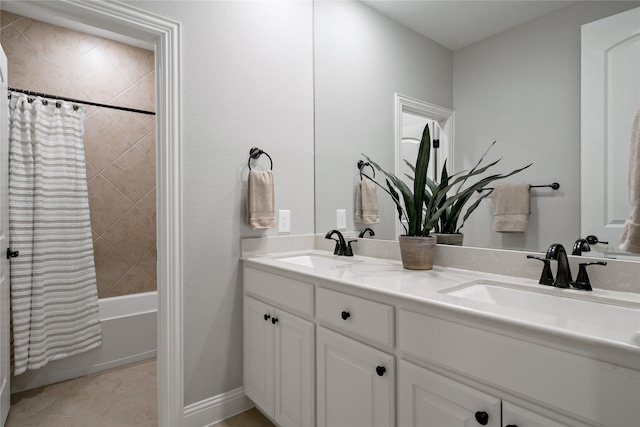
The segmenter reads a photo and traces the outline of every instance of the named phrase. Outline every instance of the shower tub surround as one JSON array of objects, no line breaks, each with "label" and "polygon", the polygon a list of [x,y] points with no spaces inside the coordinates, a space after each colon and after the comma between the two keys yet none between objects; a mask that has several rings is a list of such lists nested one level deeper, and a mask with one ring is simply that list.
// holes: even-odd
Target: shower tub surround
[{"label": "shower tub surround", "polygon": [[[402,269],[397,243],[361,239],[354,246],[354,258],[333,256],[322,236],[293,236],[243,240],[244,280],[245,392],[263,412],[280,425],[325,425],[381,423],[387,425],[457,425],[462,422],[493,426],[507,425],[618,426],[640,424],[637,399],[640,394],[640,331],[634,328],[640,321],[639,271],[637,263],[611,262],[611,280],[593,280],[594,292],[564,290],[538,285],[539,268],[518,267],[517,263],[527,265],[526,253],[458,248],[437,250],[456,268],[442,266],[440,258],[431,272],[415,272]],[[535,310],[528,306],[546,298],[568,312]],[[486,300],[486,289],[507,297],[502,302]],[[478,263],[489,272],[460,268]],[[606,287],[625,288],[629,293],[602,289]],[[522,305],[510,292],[525,299]],[[582,305],[595,304],[583,312]],[[454,408],[442,402],[455,402]]]},{"label": "shower tub surround", "polygon": [[[85,106],[86,112],[84,140],[91,221],[99,299],[156,290],[155,181],[155,117],[147,115]],[[155,69],[153,52],[2,11],[1,16],[1,42],[7,56],[9,71],[9,87],[108,104],[153,111],[155,103],[154,85]]]}]

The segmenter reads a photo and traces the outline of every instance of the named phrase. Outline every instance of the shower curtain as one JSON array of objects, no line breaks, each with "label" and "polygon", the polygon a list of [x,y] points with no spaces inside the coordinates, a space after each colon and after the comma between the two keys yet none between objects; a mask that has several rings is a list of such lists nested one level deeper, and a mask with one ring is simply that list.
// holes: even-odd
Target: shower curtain
[{"label": "shower curtain", "polygon": [[9,180],[9,237],[11,249],[19,251],[19,256],[11,261],[11,298],[13,361],[14,374],[18,375],[29,369],[37,369],[52,361],[93,349],[101,344],[101,332],[86,179],[83,139],[85,110],[68,102],[53,101],[11,92],[9,104],[9,137],[10,141]]}]

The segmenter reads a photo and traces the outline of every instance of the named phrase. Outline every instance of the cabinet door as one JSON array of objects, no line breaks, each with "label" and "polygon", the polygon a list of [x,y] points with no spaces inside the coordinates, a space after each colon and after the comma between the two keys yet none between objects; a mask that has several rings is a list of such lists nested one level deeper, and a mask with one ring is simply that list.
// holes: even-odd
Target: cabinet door
[{"label": "cabinet door", "polygon": [[318,326],[317,332],[317,406],[319,427],[354,427],[391,426],[395,425],[395,380],[394,357],[351,339]]},{"label": "cabinet door", "polygon": [[568,425],[556,421],[510,403],[510,402],[503,401],[502,406],[502,415],[503,427],[568,427]]},{"label": "cabinet door", "polygon": [[314,408],[315,397],[314,346],[314,324],[290,314],[276,309],[275,341],[275,421],[281,426],[310,426],[315,425]]},{"label": "cabinet door", "polygon": [[493,427],[501,427],[501,400],[494,397],[430,371],[402,360],[399,364],[398,405],[398,420],[401,427],[409,426],[418,427],[467,427],[483,425]]},{"label": "cabinet door", "polygon": [[272,418],[274,414],[274,326],[272,322],[274,311],[272,307],[250,297],[244,297],[244,380],[245,394],[261,409]]}]

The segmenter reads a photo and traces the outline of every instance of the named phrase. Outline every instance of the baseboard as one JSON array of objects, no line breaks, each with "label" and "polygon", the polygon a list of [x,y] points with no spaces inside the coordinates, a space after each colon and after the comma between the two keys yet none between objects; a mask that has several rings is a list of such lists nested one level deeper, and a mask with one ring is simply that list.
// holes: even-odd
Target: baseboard
[{"label": "baseboard", "polygon": [[254,404],[244,393],[244,388],[240,387],[228,392],[188,405],[184,409],[184,427],[201,427],[210,426],[220,421],[252,408]]}]

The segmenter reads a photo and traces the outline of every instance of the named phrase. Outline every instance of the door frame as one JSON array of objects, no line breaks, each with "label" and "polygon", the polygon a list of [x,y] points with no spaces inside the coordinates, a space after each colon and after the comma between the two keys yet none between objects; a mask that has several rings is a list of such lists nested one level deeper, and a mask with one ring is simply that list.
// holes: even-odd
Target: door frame
[{"label": "door frame", "polygon": [[156,83],[156,137],[157,231],[158,349],[157,353],[158,369],[158,422],[160,426],[182,425],[184,420],[183,329],[182,320],[183,296],[183,251],[181,227],[182,221],[181,98],[180,23],[157,16],[125,4],[110,2],[79,2],[68,0],[55,1],[3,2],[4,10],[53,24],[77,29],[90,28],[92,33],[122,37],[133,44],[151,46],[155,51]]}]

